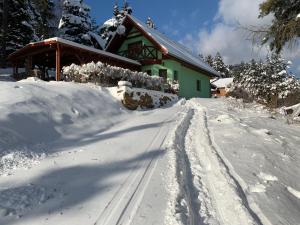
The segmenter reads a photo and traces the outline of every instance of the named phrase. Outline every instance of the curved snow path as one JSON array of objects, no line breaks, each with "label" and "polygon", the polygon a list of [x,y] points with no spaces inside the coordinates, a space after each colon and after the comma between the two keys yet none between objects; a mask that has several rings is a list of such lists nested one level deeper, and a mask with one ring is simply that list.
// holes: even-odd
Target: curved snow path
[{"label": "curved snow path", "polygon": [[[149,161],[145,161],[136,166],[143,169],[139,171],[131,171],[130,175],[126,179],[114,195],[111,201],[107,204],[105,208],[101,213],[95,224],[96,225],[115,225],[123,224],[121,225],[131,224],[136,213],[137,209],[140,205],[146,189],[150,181],[155,170],[159,159],[153,156]],[[160,149],[162,152],[162,145],[164,142],[170,128],[166,124],[174,119],[174,115],[173,117],[164,120],[161,125],[159,129],[152,139],[149,145],[144,152],[149,152],[154,149]]]},{"label": "curved snow path", "polygon": [[177,157],[177,180],[179,184],[179,195],[177,199],[177,207],[179,211],[182,224],[196,225],[208,224],[217,225],[235,225],[270,224],[254,203],[246,195],[239,181],[231,167],[214,145],[209,131],[205,109],[195,100],[189,100],[186,105],[187,111],[185,117],[181,122],[176,131],[179,135],[175,138],[175,143],[173,147]]}]

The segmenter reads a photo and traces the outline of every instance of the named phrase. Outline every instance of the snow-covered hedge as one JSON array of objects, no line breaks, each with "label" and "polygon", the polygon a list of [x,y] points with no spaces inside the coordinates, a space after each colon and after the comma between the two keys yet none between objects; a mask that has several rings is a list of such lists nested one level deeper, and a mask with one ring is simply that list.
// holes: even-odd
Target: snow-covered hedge
[{"label": "snow-covered hedge", "polygon": [[91,63],[85,64],[81,66],[73,64],[69,66],[63,68],[63,73],[65,81],[86,82],[92,82],[107,86],[116,86],[119,81],[127,81],[131,82],[134,87],[138,87],[143,88],[154,90],[161,90],[163,83],[163,78],[156,76],[150,76],[146,73],[133,71],[114,66],[108,65],[101,62],[96,63],[92,62]]},{"label": "snow-covered hedge", "polygon": [[271,57],[267,58],[266,62],[258,62],[260,63],[253,62],[249,64],[240,75],[234,78],[234,82],[230,91],[230,95],[235,97],[239,97],[258,101],[267,104],[271,104],[275,107],[281,105],[285,105],[287,99],[292,99],[296,102],[288,103],[289,105],[297,103],[298,99],[300,99],[300,82],[288,71],[289,65],[282,58],[277,55],[272,55]]}]

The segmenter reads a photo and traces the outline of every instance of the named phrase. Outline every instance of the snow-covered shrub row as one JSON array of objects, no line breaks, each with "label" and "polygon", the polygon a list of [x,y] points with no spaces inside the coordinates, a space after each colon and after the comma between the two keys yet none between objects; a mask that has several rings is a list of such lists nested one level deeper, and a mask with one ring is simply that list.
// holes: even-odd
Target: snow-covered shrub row
[{"label": "snow-covered shrub row", "polygon": [[175,80],[169,79],[167,81],[167,87],[165,91],[165,92],[169,93],[176,94],[178,95],[179,91],[179,82]]},{"label": "snow-covered shrub row", "polygon": [[[289,63],[285,62],[279,55],[273,55],[267,58],[266,62],[257,62],[253,61],[247,65],[243,69],[240,74],[234,77],[234,82],[230,91],[230,94],[236,97],[246,98],[259,101],[263,103],[269,104],[275,101],[275,105],[278,106],[277,102],[281,102],[281,104],[285,104],[284,100],[292,97],[296,102],[300,95],[300,83],[289,71]],[[240,96],[238,96],[240,92]]]},{"label": "snow-covered shrub row", "polygon": [[161,90],[163,82],[163,78],[156,76],[150,76],[146,73],[133,71],[119,67],[108,65],[101,62],[96,63],[92,62],[81,66],[73,64],[69,66],[63,68],[63,74],[66,81],[85,82],[92,82],[107,86],[116,86],[119,80],[126,81],[131,82],[134,87],[138,87],[155,90]]}]

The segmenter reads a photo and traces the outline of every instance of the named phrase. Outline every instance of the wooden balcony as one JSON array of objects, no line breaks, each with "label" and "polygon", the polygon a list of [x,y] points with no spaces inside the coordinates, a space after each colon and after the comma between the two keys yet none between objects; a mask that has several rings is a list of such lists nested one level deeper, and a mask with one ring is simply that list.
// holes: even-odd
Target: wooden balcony
[{"label": "wooden balcony", "polygon": [[137,48],[132,48],[127,50],[118,52],[118,55],[135,60],[142,61],[154,61],[158,60],[158,51],[155,47],[151,46],[141,46]]}]

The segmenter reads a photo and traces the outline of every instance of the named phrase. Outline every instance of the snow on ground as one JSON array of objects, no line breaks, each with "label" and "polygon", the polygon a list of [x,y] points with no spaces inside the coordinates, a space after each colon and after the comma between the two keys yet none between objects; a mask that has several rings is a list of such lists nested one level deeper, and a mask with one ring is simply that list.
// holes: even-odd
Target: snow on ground
[{"label": "snow on ground", "polygon": [[175,115],[182,107],[165,108],[152,111],[141,111],[133,112],[124,109],[119,101],[112,96],[112,90],[91,85],[84,85],[60,82],[43,82],[37,79],[30,78],[20,82],[0,82],[0,106],[1,110],[0,121],[0,164],[3,172],[0,176],[0,224],[65,224],[141,224],[162,224],[167,201],[162,172],[167,170],[164,160],[165,156],[162,145],[172,125],[176,124]]},{"label": "snow on ground", "polygon": [[[202,130],[207,129],[202,136],[208,135],[210,140],[208,147],[203,146],[205,142],[200,142],[197,146],[197,151],[204,151],[210,158],[214,155],[218,156],[222,172],[222,164],[225,172],[225,176],[229,176],[228,182],[235,190],[238,202],[232,204],[230,209],[247,210],[256,224],[299,224],[300,218],[300,203],[299,199],[300,181],[300,154],[299,150],[300,142],[300,127],[296,125],[289,125],[283,120],[279,118],[277,119],[259,106],[247,108],[238,101],[219,99],[214,100],[208,99],[191,100],[194,105],[192,108],[202,111],[202,118],[197,119],[204,122],[203,129],[198,126],[197,131],[201,134]],[[202,182],[206,185],[212,182],[212,186],[208,188],[209,195],[215,201],[216,207],[212,207],[218,209],[218,203],[225,206],[233,202],[234,198],[222,203],[222,200],[226,199],[226,185],[218,190],[216,185],[222,181],[218,178],[215,182],[213,177],[206,182],[203,182],[209,175],[210,172],[204,172],[205,176],[200,175]],[[211,160],[204,159],[206,158],[200,157],[200,168],[198,173],[195,169],[197,175],[203,173],[203,167],[213,171],[217,168],[215,164],[210,165]],[[228,211],[223,218],[232,220]],[[220,224],[234,224],[234,221],[229,221]],[[214,191],[222,197],[214,197]],[[239,201],[243,205],[238,205]],[[244,222],[239,224],[246,224],[245,220]],[[202,167],[201,160],[204,162]],[[197,140],[201,140],[200,136]],[[239,213],[236,215],[243,215]]]},{"label": "snow on ground", "polygon": [[231,99],[194,99],[187,101],[183,99],[173,106],[149,111],[129,111],[123,108],[117,97],[116,88],[103,88],[88,84],[79,84],[59,82],[45,82],[31,78],[20,82],[0,82],[0,225],[19,224],[62,224],[66,225],[93,224],[101,225],[124,224],[138,225],[163,224],[168,225],[185,224],[202,225],[287,224],[298,225],[300,220],[300,155],[299,151],[300,139],[300,126],[295,124],[287,124],[285,120],[275,117],[258,105],[253,104],[248,106]]}]

